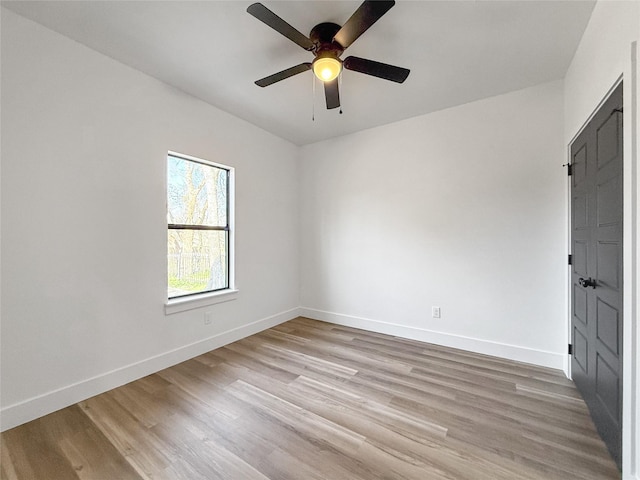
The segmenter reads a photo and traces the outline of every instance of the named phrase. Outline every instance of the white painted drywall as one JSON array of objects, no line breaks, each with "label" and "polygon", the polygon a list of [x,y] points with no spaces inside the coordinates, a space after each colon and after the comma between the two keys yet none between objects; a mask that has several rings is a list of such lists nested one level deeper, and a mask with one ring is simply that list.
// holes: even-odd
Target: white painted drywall
[{"label": "white painted drywall", "polygon": [[[624,72],[630,75],[631,43],[638,39],[638,25],[640,21],[640,1],[605,1],[597,2],[587,27],[565,77],[565,143],[568,144],[576,135],[604,97]],[[628,95],[626,88],[624,93]]]},{"label": "white painted drywall", "polygon": [[639,255],[636,230],[639,218],[637,202],[638,182],[638,130],[637,43],[640,38],[640,2],[632,1],[620,2],[600,1],[596,5],[565,78],[565,123],[564,130],[565,146],[569,144],[619,79],[623,77],[624,113],[624,242],[625,246],[623,261],[624,271],[623,392],[623,479],[640,478],[640,370],[638,353],[640,338],[637,324]]},{"label": "white painted drywall", "polygon": [[[296,316],[299,299],[297,219],[297,147],[264,131],[4,9],[2,13],[2,325],[1,364],[3,429],[33,418],[142,375]],[[163,313],[166,296],[166,154],[168,149],[233,166],[236,174],[236,280],[240,292],[238,300],[167,316]],[[204,311],[213,311],[214,325],[204,326]]]},{"label": "white painted drywall", "polygon": [[[562,101],[562,82],[557,81],[301,148],[301,312],[312,317],[561,368],[567,342],[565,329],[566,213]],[[441,306],[442,319],[432,319],[431,306]]]}]

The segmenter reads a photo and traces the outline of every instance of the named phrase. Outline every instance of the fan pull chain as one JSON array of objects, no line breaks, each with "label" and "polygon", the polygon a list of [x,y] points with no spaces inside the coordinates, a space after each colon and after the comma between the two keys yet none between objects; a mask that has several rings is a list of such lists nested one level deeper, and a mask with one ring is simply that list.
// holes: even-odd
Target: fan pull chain
[{"label": "fan pull chain", "polygon": [[315,119],[315,94],[316,88],[315,75],[311,75],[312,79],[312,120],[314,123]]},{"label": "fan pull chain", "polygon": [[[339,92],[343,93],[342,80],[342,69],[339,74],[338,81],[339,88]],[[340,100],[340,107],[339,114],[343,115],[342,104],[342,100]]]}]

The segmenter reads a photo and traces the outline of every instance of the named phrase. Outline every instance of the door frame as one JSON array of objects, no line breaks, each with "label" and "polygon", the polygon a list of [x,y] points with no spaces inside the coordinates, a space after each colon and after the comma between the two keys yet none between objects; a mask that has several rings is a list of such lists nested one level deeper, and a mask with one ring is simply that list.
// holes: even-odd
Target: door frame
[{"label": "door frame", "polygon": [[[638,126],[639,102],[638,78],[640,71],[638,63],[640,56],[635,42],[632,53],[633,70],[626,78],[621,74],[602,97],[599,103],[592,109],[591,113],[565,147],[565,163],[571,163],[571,145],[581,133],[599,109],[619,84],[623,82],[623,276],[623,346],[622,363],[623,367],[622,428],[622,479],[640,479],[640,367],[636,365],[640,360],[640,329],[638,325],[638,301],[640,297],[638,274],[640,270],[640,250],[638,244],[637,224],[640,219],[638,206],[640,179],[638,168],[639,147],[638,142],[639,130]],[[571,342],[571,314],[572,308],[571,285],[571,267],[567,265],[565,280],[566,310],[565,339],[568,346]],[[566,242],[567,254],[571,254],[571,178],[567,175],[566,188]],[[564,370],[567,377],[571,379],[571,357],[567,351],[565,356]]]}]

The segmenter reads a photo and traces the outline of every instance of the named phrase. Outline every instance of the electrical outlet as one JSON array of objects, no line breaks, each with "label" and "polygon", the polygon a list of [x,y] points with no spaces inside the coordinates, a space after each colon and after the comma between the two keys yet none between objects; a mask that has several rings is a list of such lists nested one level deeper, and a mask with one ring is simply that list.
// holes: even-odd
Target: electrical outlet
[{"label": "electrical outlet", "polygon": [[436,306],[432,306],[432,317],[435,318],[441,318],[441,311],[440,307]]},{"label": "electrical outlet", "polygon": [[204,320],[204,324],[207,325],[211,325],[213,317],[212,312],[205,312]]}]

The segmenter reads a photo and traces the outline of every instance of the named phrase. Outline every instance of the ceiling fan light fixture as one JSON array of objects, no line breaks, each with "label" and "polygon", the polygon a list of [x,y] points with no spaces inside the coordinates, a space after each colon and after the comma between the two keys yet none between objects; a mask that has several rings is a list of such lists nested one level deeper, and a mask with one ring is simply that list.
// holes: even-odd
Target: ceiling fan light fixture
[{"label": "ceiling fan light fixture", "polygon": [[342,62],[336,57],[331,55],[329,56],[318,56],[313,62],[313,69],[314,73],[318,79],[324,82],[329,82],[337,78],[341,71],[342,67]]}]

